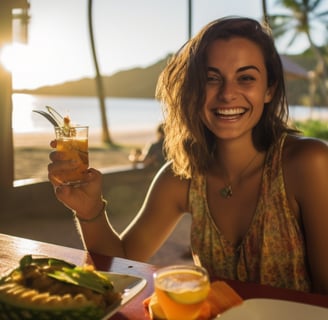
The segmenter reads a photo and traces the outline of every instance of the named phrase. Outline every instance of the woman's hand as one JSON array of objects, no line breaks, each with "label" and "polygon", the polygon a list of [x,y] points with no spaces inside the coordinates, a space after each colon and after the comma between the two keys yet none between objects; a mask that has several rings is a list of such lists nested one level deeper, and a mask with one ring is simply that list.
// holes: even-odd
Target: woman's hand
[{"label": "woman's hand", "polygon": [[[48,177],[54,188],[57,199],[70,209],[76,211],[80,218],[81,217],[87,219],[91,217],[102,208],[103,204],[102,199],[102,176],[100,172],[92,168],[88,169],[85,174],[85,178],[83,183],[74,186],[66,185],[59,181],[55,173],[59,171],[71,170],[75,166],[74,161],[66,160],[64,152],[52,151],[49,157],[51,161],[48,166]],[[56,147],[56,142],[53,141],[49,144],[53,147]]]}]

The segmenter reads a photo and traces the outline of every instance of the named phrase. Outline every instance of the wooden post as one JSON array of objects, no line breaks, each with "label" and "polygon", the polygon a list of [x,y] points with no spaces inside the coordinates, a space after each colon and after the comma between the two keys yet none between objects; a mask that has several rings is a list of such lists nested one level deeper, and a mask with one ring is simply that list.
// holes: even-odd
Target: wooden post
[{"label": "wooden post", "polygon": [[[12,122],[12,78],[10,73],[4,67],[0,60],[0,137],[0,191],[2,194],[2,198],[12,189],[14,178],[14,166],[13,145]],[[0,53],[4,46],[12,43],[12,0],[2,0],[0,3]]]}]

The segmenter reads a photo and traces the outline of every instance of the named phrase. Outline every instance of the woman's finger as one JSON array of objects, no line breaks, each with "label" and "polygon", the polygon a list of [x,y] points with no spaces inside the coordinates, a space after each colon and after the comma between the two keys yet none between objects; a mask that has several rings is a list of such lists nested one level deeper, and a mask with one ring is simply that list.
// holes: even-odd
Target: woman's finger
[{"label": "woman's finger", "polygon": [[56,148],[57,144],[57,140],[53,140],[50,142],[50,146],[53,148]]}]

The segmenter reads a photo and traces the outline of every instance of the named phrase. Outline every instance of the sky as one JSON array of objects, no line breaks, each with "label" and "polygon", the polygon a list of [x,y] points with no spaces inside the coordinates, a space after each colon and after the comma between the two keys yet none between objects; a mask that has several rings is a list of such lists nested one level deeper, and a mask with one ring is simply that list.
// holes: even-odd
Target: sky
[{"label": "sky", "polygon": [[[3,50],[1,58],[13,73],[13,89],[31,89],[46,85],[50,85],[78,79],[85,77],[93,77],[95,73],[93,63],[88,33],[87,10],[88,0],[30,0],[30,16],[28,44],[15,44],[11,49]],[[116,72],[136,67],[146,67],[165,57],[170,53],[177,51],[188,38],[188,13],[187,8],[188,0],[93,0],[93,25],[98,59],[100,70],[103,75],[110,75]],[[193,0],[193,17],[192,34],[196,33],[207,23],[217,18],[228,15],[241,15],[261,20],[261,0]],[[290,51],[298,52],[305,48],[306,42],[301,42]],[[278,8],[274,4],[274,0],[268,0],[268,11],[272,12]],[[285,51],[283,44],[277,50]]]}]

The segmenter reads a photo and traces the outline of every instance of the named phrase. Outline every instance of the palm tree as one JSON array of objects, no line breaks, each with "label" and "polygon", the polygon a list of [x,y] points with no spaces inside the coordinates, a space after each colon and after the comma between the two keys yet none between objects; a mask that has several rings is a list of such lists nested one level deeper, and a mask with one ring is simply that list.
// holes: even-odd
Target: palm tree
[{"label": "palm tree", "polygon": [[188,0],[188,40],[191,39],[192,35],[192,25],[193,21],[192,6],[192,0]]},{"label": "palm tree", "polygon": [[112,145],[114,144],[109,132],[107,121],[106,109],[105,104],[105,98],[103,86],[102,79],[98,64],[95,46],[93,29],[92,16],[92,0],[88,0],[88,17],[89,33],[93,59],[96,73],[96,88],[99,101],[100,105],[101,116],[102,128],[102,140],[105,144]]},{"label": "palm tree", "polygon": [[[313,71],[313,83],[315,86],[315,92],[318,86],[322,97],[323,103],[328,104],[326,81],[327,77],[327,64],[324,57],[324,53],[322,51],[314,42],[312,37],[312,33],[314,29],[313,22],[321,22],[325,26],[327,25],[328,17],[328,11],[324,11],[318,12],[320,6],[325,0],[277,0],[277,3],[292,11],[290,14],[285,14],[269,15],[269,19],[273,32],[274,37],[277,38],[288,33],[292,32],[292,34],[288,45],[290,46],[301,34],[305,35],[309,43],[310,48],[316,59],[317,63],[315,68]],[[263,0],[262,4],[266,2]]]},{"label": "palm tree", "polygon": [[269,21],[267,9],[267,4],[266,0],[262,0],[262,20],[263,24],[267,24],[265,25],[269,24]]}]

